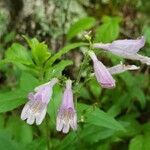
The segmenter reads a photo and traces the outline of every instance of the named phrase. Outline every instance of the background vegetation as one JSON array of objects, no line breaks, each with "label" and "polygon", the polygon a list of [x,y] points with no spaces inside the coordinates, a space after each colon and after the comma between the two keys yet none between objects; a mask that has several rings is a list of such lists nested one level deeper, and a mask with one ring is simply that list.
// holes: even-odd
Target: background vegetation
[{"label": "background vegetation", "polygon": [[[84,56],[81,52],[87,49],[86,41],[84,37],[85,33],[91,31],[92,41],[106,42],[110,42],[116,39],[132,38],[136,38],[142,35],[146,36],[146,44],[141,53],[150,57],[150,15],[149,11],[150,7],[150,0],[53,0],[17,0],[13,1],[9,0],[1,0],[0,3],[0,150],[22,150],[26,149],[31,150],[35,149],[40,150],[54,149],[59,150],[77,150],[75,149],[87,150],[150,150],[150,70],[149,66],[142,65],[137,61],[129,61],[101,51],[96,51],[101,60],[108,66],[112,66],[122,61],[127,64],[132,64],[141,65],[140,70],[132,72],[123,73],[115,76],[117,83],[117,87],[111,90],[103,89],[99,86],[94,77],[90,77],[92,61],[87,60],[87,63],[82,63]],[[47,81],[54,77],[58,77],[63,81],[69,76],[74,82],[74,90],[76,93],[77,101],[76,105],[78,116],[78,128],[77,132],[71,132],[66,135],[56,132],[55,127],[55,120],[62,96],[63,88],[63,83],[55,86],[53,98],[49,104],[47,116],[40,126],[30,125],[20,119],[20,116],[23,105],[27,100],[27,96],[28,92],[33,90],[39,84]]]}]

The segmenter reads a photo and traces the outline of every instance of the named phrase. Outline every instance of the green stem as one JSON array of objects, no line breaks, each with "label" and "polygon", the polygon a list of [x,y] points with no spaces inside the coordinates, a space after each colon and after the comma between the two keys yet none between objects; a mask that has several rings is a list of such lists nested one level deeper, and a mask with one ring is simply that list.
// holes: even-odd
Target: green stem
[{"label": "green stem", "polygon": [[88,63],[88,55],[86,54],[84,58],[82,63],[81,64],[78,75],[76,81],[75,85],[77,86],[79,84],[81,77],[82,73],[84,69],[85,64]]},{"label": "green stem", "polygon": [[50,142],[49,144],[50,138],[50,133],[48,121],[48,117],[46,117],[46,134],[47,132],[46,137],[47,145],[47,149],[50,150]]},{"label": "green stem", "polygon": [[77,94],[79,90],[79,84],[81,79],[82,73],[84,69],[84,66],[88,63],[89,59],[87,58],[89,58],[87,54],[88,53],[86,53],[82,63],[81,63],[78,75],[77,74],[77,78],[75,82],[75,92],[76,90],[75,95],[75,105],[77,108],[77,102],[78,94]]},{"label": "green stem", "polygon": [[[76,90],[75,95],[75,104],[77,107],[77,102],[78,94],[77,94],[80,89],[79,88],[79,84],[81,79],[82,73],[85,68],[86,65],[89,61],[89,56],[87,52],[86,51],[83,61],[80,66],[79,72],[76,79],[75,84],[75,92]],[[89,41],[89,50],[92,50],[92,44],[91,40],[87,40]]]},{"label": "green stem", "polygon": [[[87,53],[86,51],[85,56],[82,63],[81,63],[79,71],[75,84],[75,86],[78,86],[79,83],[81,78],[82,73],[84,69],[84,66],[88,63],[89,59],[89,55]],[[89,41],[89,50],[92,50],[92,44],[91,40],[87,40]]]},{"label": "green stem", "polygon": [[42,82],[44,79],[44,71],[42,67],[40,67],[39,70],[39,80]]}]

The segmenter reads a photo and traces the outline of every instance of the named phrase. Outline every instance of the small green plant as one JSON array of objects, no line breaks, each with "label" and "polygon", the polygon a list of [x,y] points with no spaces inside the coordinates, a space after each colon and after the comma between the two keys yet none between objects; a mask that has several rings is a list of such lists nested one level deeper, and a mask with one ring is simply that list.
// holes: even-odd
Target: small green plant
[{"label": "small green plant", "polygon": [[[19,43],[14,43],[4,52],[4,57],[0,62],[0,69],[6,74],[8,79],[11,77],[17,78],[10,85],[8,80],[5,87],[0,91],[0,113],[8,113],[8,116],[0,115],[0,145],[3,145],[2,149],[6,148],[8,143],[12,149],[50,149],[69,149],[73,146],[77,149],[82,147],[86,149],[94,147],[100,147],[100,149],[109,150],[111,143],[120,141],[127,137],[131,138],[129,146],[129,150],[133,150],[137,148],[137,143],[139,143],[143,149],[148,150],[149,147],[148,142],[150,138],[148,134],[149,132],[149,123],[139,124],[136,119],[139,114],[138,110],[134,107],[134,103],[133,98],[137,101],[141,110],[146,106],[146,102],[149,98],[142,89],[148,86],[149,81],[147,75],[133,74],[127,70],[138,70],[141,66],[131,65],[125,65],[125,62],[120,63],[120,59],[124,62],[123,58],[127,59],[138,60],[144,64],[150,65],[150,58],[136,53],[145,45],[145,37],[129,40],[116,40],[119,36],[121,17],[111,17],[105,16],[102,20],[102,24],[97,26],[94,18],[90,17],[82,18],[70,27],[66,36],[66,45],[56,52],[50,50],[45,42],[41,42],[36,38],[30,38],[23,36],[27,45],[25,46]],[[64,57],[72,51],[77,51],[83,53],[83,59],[79,67],[74,67],[74,60]],[[110,67],[106,67],[103,62],[103,50],[111,53],[107,53],[111,63],[115,66]],[[73,78],[66,73],[70,66],[78,71]],[[95,28],[96,34],[90,32],[86,33],[83,31]],[[83,42],[72,43],[74,39],[82,40]],[[64,136],[56,131],[61,131],[68,134]],[[35,124],[40,126],[30,126],[25,123]],[[120,116],[123,109],[126,113]],[[120,57],[111,56],[112,53]],[[25,103],[23,110],[21,106]],[[118,74],[116,78],[113,75]],[[5,121],[7,127],[5,130]],[[95,43],[97,42],[104,42],[102,43]],[[48,115],[46,117],[46,111]]]}]

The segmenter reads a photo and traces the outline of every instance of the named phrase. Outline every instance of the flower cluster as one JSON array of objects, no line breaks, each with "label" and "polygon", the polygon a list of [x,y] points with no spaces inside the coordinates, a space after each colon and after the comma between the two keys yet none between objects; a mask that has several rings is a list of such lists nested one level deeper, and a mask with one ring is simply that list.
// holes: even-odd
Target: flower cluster
[{"label": "flower cluster", "polygon": [[[53,88],[54,85],[58,82],[58,78],[53,78],[48,82],[39,86],[34,89],[34,92],[30,93],[29,93],[28,97],[29,101],[26,103],[22,111],[21,115],[21,119],[23,120],[27,120],[27,123],[31,125],[35,122],[38,126],[41,124],[46,114],[47,108],[47,106],[52,96]],[[77,116],[73,100],[72,82],[71,80],[67,80],[66,82],[66,86],[64,92],[61,105],[59,111],[58,109],[58,113],[56,121],[56,129],[57,131],[61,131],[64,133],[68,133],[70,128],[71,128],[76,131],[77,127]],[[133,59],[141,61],[143,63],[147,63],[145,64],[150,65],[150,58],[136,53],[144,46],[145,42],[144,36],[139,39],[133,40],[118,40],[111,43],[105,43],[107,44],[99,43],[93,44],[93,47],[103,49],[111,52],[115,54],[123,57],[129,59]],[[128,70],[136,70],[140,68],[134,65],[125,65],[121,63],[115,66],[108,68],[99,60],[94,52],[90,50],[88,53],[93,62],[94,74],[97,80],[100,84],[102,88],[113,88],[116,86],[116,82],[112,75],[116,74],[121,73]]]},{"label": "flower cluster", "polygon": [[[98,48],[106,50],[112,53],[127,59],[138,60],[142,62],[140,63],[146,63],[144,64],[150,65],[150,58],[136,53],[144,46],[145,42],[145,38],[143,36],[139,39],[133,40],[126,40],[128,39],[122,40],[117,40],[111,43],[107,43],[105,44],[101,43],[97,43],[93,44],[94,49],[95,48]],[[103,88],[114,88],[115,86],[115,81],[113,77],[111,76],[114,74],[120,73],[129,70],[136,70],[140,68],[134,65],[129,65],[119,64],[110,68],[108,68],[100,61],[99,61],[97,57],[93,51],[89,51],[88,53],[91,58],[93,62],[94,73],[98,82],[100,83]]]},{"label": "flower cluster", "polygon": [[[29,100],[25,105],[22,111],[21,115],[21,119],[23,120],[27,120],[27,123],[31,125],[35,120],[36,125],[40,125],[42,122],[46,114],[47,108],[47,106],[52,96],[53,88],[53,87],[58,81],[58,79],[57,78],[53,78],[52,80],[46,83],[39,86],[34,89],[35,93],[29,93],[28,98]],[[57,122],[57,126],[56,128],[58,131],[62,131],[61,130],[65,133],[67,133],[69,131],[69,127],[70,127],[74,130],[78,129],[77,128],[77,117],[76,112],[74,107],[73,98],[72,86],[72,82],[71,80],[67,80],[66,83],[66,88],[64,92],[62,103],[62,104],[58,113]]]}]

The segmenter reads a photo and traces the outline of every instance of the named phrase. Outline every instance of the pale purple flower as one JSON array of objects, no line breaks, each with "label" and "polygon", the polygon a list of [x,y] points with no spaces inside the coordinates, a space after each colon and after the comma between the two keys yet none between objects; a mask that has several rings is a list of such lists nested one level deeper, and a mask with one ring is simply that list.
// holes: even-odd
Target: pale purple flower
[{"label": "pale purple flower", "polygon": [[98,60],[94,52],[90,51],[88,52],[90,53],[88,53],[92,60],[93,60],[94,72],[95,75],[97,80],[101,85],[103,88],[111,88],[115,87],[115,81],[108,70],[101,61]]},{"label": "pale purple flower", "polygon": [[128,70],[136,70],[140,68],[140,67],[133,65],[128,65],[122,64],[122,61],[121,63],[112,67],[108,68],[108,72],[109,70],[110,74],[114,75],[112,74],[118,74],[124,72]]},{"label": "pale purple flower", "polygon": [[46,114],[47,108],[47,106],[51,98],[52,94],[52,89],[54,85],[58,82],[58,80],[57,78],[53,78],[52,80],[35,88],[34,91],[36,92],[32,93],[34,92],[29,93],[28,98],[29,100],[25,105],[23,109],[21,114],[21,118],[22,120],[26,120],[27,118],[27,123],[31,125],[31,124],[35,123],[33,122],[35,121],[37,125],[40,125],[42,122]]},{"label": "pale purple flower", "polygon": [[138,60],[145,64],[150,65],[150,58],[145,56],[143,56],[137,53],[143,46],[144,48],[145,42],[145,38],[142,36],[141,38],[133,40],[134,39],[130,39],[118,40],[114,41],[111,43],[105,43],[107,44],[101,43],[97,43],[93,44],[94,49],[95,48],[99,48],[112,52],[112,53],[122,57],[125,58],[134,60]]},{"label": "pale purple flower", "polygon": [[56,130],[58,131],[62,131],[64,133],[68,133],[70,127],[74,130],[78,129],[77,128],[77,117],[76,112],[74,107],[73,98],[72,86],[72,82],[71,80],[67,80],[66,82],[66,86],[63,96],[62,103],[58,112],[56,126]]}]

